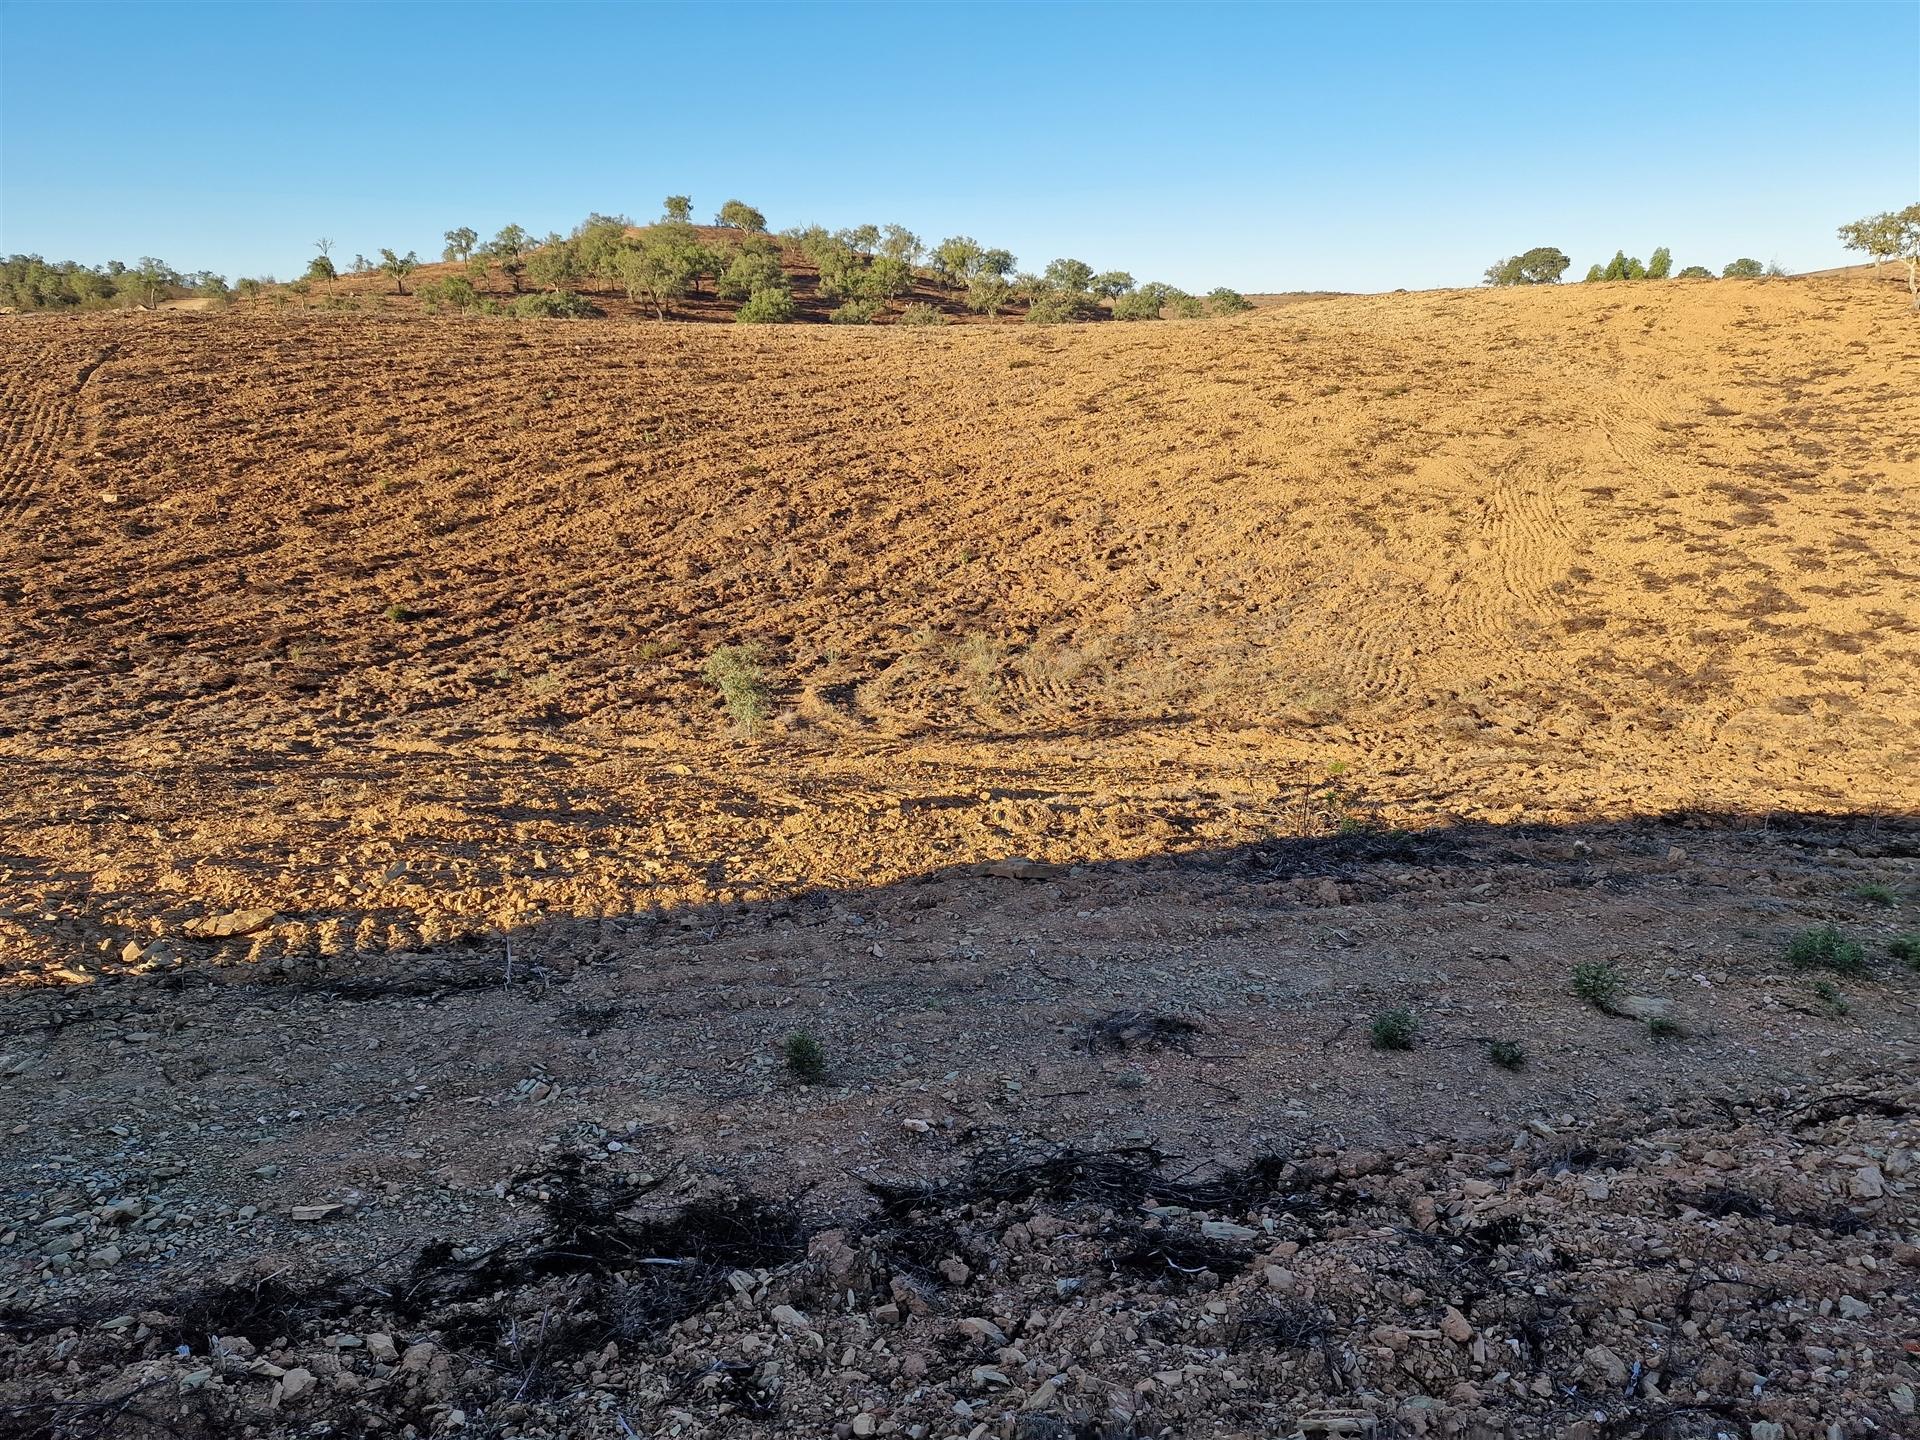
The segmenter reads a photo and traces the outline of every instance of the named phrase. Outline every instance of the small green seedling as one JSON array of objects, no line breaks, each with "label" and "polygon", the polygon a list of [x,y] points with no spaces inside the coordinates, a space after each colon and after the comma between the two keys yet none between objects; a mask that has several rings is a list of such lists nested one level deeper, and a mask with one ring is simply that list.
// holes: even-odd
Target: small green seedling
[{"label": "small green seedling", "polygon": [[1418,1030],[1418,1020],[1414,1012],[1405,1008],[1395,1008],[1376,1015],[1370,1023],[1370,1042],[1374,1049],[1405,1050],[1411,1049]]},{"label": "small green seedling", "polygon": [[827,1065],[825,1048],[812,1033],[804,1030],[797,1030],[787,1036],[784,1046],[784,1059],[787,1070],[796,1080],[804,1084],[816,1084],[825,1077]]},{"label": "small green seedling", "polygon": [[1802,969],[1817,968],[1828,969],[1843,973],[1857,973],[1867,968],[1864,948],[1858,942],[1848,938],[1831,924],[1797,933],[1789,942],[1786,953],[1787,960],[1793,967]]}]

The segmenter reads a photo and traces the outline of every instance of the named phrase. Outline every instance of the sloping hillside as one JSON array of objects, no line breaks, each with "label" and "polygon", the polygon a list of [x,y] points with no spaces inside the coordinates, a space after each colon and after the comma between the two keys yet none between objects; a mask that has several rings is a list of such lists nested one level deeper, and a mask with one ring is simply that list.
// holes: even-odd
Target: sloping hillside
[{"label": "sloping hillside", "polygon": [[[1348,298],[1203,324],[890,334],[291,315],[17,318],[4,326],[6,605],[0,612],[0,752],[36,778],[1,801],[23,861],[104,851],[95,891],[124,890],[171,924],[216,905],[307,917],[277,944],[368,949],[549,910],[612,909],[897,878],[951,860],[1021,853],[1062,862],[1213,844],[1374,816],[1400,823],[1724,809],[1912,810],[1915,772],[1920,333],[1891,296],[1859,285],[1778,283]],[[758,739],[735,736],[702,669],[717,645],[757,644],[777,714]],[[357,875],[405,862],[407,883],[336,888],[345,859]]]}]

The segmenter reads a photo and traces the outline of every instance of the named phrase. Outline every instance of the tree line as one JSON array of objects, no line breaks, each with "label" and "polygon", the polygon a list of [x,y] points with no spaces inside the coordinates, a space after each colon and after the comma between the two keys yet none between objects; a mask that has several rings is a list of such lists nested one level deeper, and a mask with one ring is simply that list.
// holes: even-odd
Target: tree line
[{"label": "tree line", "polygon": [[225,300],[232,294],[224,278],[209,271],[182,273],[154,257],[142,257],[131,266],[116,260],[94,268],[71,261],[51,262],[36,254],[17,254],[0,258],[0,307],[18,310],[101,309],[143,307],[150,308],[166,300],[195,297]]},{"label": "tree line", "polygon": [[[1702,265],[1690,265],[1675,273],[1670,248],[1661,245],[1644,261],[1619,249],[1609,262],[1592,264],[1583,279],[1587,282],[1678,279],[1713,279],[1713,271]],[[1487,268],[1482,283],[1494,286],[1557,284],[1573,262],[1557,247],[1542,246],[1531,249],[1521,255],[1503,258]],[[1742,257],[1728,263],[1721,272],[1722,278],[1750,278],[1788,273],[1776,265],[1765,266],[1752,258]]]}]

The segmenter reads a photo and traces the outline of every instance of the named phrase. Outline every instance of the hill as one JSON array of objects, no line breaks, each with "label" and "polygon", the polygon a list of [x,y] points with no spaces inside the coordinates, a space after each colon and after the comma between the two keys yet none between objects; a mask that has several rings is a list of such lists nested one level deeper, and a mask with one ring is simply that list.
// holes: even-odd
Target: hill
[{"label": "hill", "polygon": [[[1199,1436],[1287,1434],[1309,1405],[1359,1404],[1410,1433],[1653,1434],[1675,1414],[1804,1434],[1838,1412],[1897,1434],[1914,1228],[1910,1076],[1920,1032],[1910,938],[1920,886],[1920,335],[1898,290],[1844,278],[1326,297],[1186,324],[913,328],[673,326],[280,310],[0,318],[0,848],[0,1073],[14,1089],[1,1233],[0,1385],[17,1400],[107,1403],[128,1382],[176,1430],[443,1427],[449,1405],[493,1426],[700,1436],[946,1426],[1053,1435],[1077,1412]],[[1816,1381],[1817,1351],[1885,1356]]]}]

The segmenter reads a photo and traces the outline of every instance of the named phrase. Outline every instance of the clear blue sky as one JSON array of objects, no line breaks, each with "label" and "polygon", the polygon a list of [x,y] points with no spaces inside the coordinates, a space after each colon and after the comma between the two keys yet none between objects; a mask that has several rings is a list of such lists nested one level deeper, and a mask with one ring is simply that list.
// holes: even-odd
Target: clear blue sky
[{"label": "clear blue sky", "polygon": [[899,221],[931,240],[958,231],[1013,250],[1029,268],[1061,254],[1190,287],[1365,289],[1475,283],[1490,260],[1541,243],[1561,246],[1576,264],[1669,244],[1679,265],[1750,255],[1798,270],[1845,262],[1835,224],[1920,198],[1920,4],[1347,6],[560,5],[47,4],[0,0],[0,249],[95,262],[145,254],[230,275],[298,272],[324,233],[341,259],[389,245],[436,259],[447,227],[567,229],[592,209],[652,218],[666,192],[690,192],[702,219],[730,195],[760,206],[774,226]]}]

